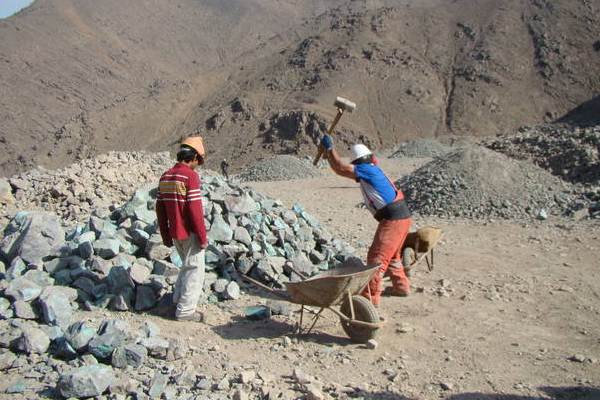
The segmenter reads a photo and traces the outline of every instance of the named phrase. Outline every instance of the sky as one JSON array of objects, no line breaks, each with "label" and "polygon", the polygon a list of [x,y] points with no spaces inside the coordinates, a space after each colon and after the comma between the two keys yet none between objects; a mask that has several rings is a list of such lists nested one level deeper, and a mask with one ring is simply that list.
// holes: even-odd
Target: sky
[{"label": "sky", "polygon": [[0,18],[5,18],[12,15],[17,12],[31,4],[35,0],[0,0]]}]

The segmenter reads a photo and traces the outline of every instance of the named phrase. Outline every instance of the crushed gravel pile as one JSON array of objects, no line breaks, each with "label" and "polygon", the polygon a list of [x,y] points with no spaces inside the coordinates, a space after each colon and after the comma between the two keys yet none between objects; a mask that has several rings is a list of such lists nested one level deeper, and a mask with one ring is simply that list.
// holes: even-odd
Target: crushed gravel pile
[{"label": "crushed gravel pile", "polygon": [[433,139],[416,139],[399,144],[394,150],[390,156],[390,158],[400,158],[404,157],[421,158],[437,157],[448,153],[454,149],[452,147]]},{"label": "crushed gravel pile", "polygon": [[480,219],[493,218],[511,219],[534,218],[545,219],[550,215],[564,215],[588,207],[571,185],[532,164],[512,159],[504,155],[479,146],[469,146],[436,159],[395,183],[404,191],[412,211],[421,215],[431,215],[443,217],[464,217]]},{"label": "crushed gravel pile", "polygon": [[0,222],[17,209],[53,211],[66,221],[85,221],[94,209],[105,208],[113,204],[119,204],[129,199],[137,187],[149,182],[157,182],[161,173],[175,162],[168,152],[155,153],[139,152],[110,152],[91,159],[86,159],[59,170],[49,170],[38,168],[12,177],[5,181],[11,193],[6,193],[0,200]]},{"label": "crushed gravel pile", "polygon": [[244,170],[238,177],[242,181],[274,181],[298,179],[308,178],[321,176],[321,172],[318,168],[314,167],[310,161],[306,159],[300,159],[296,157],[288,155],[279,155],[272,158],[262,160]]},{"label": "crushed gravel pile", "polygon": [[516,134],[499,137],[485,144],[489,148],[517,159],[526,159],[569,182],[590,185],[600,185],[600,126],[584,129],[553,125],[546,125],[542,126],[523,128]]}]

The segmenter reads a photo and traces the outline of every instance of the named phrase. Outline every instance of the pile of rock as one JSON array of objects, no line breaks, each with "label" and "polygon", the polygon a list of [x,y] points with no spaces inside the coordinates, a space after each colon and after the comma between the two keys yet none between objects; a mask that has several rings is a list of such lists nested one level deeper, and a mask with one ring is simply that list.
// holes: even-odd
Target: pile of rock
[{"label": "pile of rock", "polygon": [[401,143],[391,152],[390,158],[403,158],[407,157],[412,158],[432,158],[444,155],[452,151],[452,147],[433,139],[417,139]]},{"label": "pile of rock", "polygon": [[487,142],[486,146],[494,150],[505,154],[513,158],[528,160],[569,182],[596,186],[600,185],[600,126],[588,128],[575,128],[557,125],[544,125],[540,126],[521,128],[518,133],[499,137]]},{"label": "pile of rock", "polygon": [[[4,273],[8,291],[13,292],[21,290],[40,294],[44,287],[56,284],[76,288],[79,300],[88,308],[102,307],[120,311],[132,310],[141,311],[154,307],[162,296],[171,291],[177,277],[181,261],[175,249],[164,246],[158,232],[154,209],[155,190],[152,186],[139,189],[128,203],[106,215],[96,212],[85,225],[78,225],[65,232],[58,217],[48,212],[19,212],[4,231],[5,236],[0,245],[0,255],[8,267]],[[300,279],[292,271],[291,266],[307,276],[328,269],[352,255],[353,249],[335,238],[298,204],[291,210],[285,208],[278,202],[215,177],[204,177],[203,187],[205,219],[210,244],[206,252],[206,302],[237,298],[241,294],[236,279],[239,273],[248,274],[266,283],[277,285]]]},{"label": "pile of rock", "polygon": [[321,176],[321,171],[316,167],[307,159],[302,159],[289,155],[279,155],[274,157],[262,160],[244,169],[238,177],[241,181],[247,182],[254,181],[274,181],[300,179],[317,177]]},{"label": "pile of rock", "polygon": [[468,146],[449,154],[438,158],[395,183],[404,191],[412,211],[418,214],[445,217],[463,217],[481,219],[493,218],[512,219],[534,218],[545,219],[550,215],[563,215],[582,210],[586,212],[589,205],[571,185],[532,164],[512,159],[504,155],[479,146]]},{"label": "pile of rock", "polygon": [[[0,250],[0,370],[34,367],[45,385],[56,385],[58,393],[65,397],[96,396],[108,390],[112,393],[134,393],[140,388],[152,398],[159,398],[167,388],[170,376],[161,372],[134,382],[122,382],[113,368],[138,369],[149,359],[172,360],[185,356],[189,350],[185,343],[168,341],[155,335],[155,329],[148,327],[133,332],[124,321],[105,321],[98,326],[82,321],[74,322],[75,311],[81,308],[88,310],[107,308],[119,311],[152,309],[172,291],[181,263],[176,251],[163,245],[157,227],[154,210],[155,185],[139,188],[130,200],[121,207],[95,211],[86,223],[69,227],[55,214],[43,211],[18,212],[5,229]],[[292,270],[309,276],[338,264],[352,255],[353,249],[336,239],[299,205],[287,210],[278,202],[214,176],[205,176],[203,180],[205,223],[209,231],[209,246],[206,253],[205,295],[200,302],[213,302],[240,297],[240,274],[247,274],[269,285],[277,285],[301,279]],[[230,377],[221,382],[213,381],[200,385],[195,374],[192,383],[182,383],[182,387],[219,391],[233,396],[237,379]],[[9,390],[16,393],[28,389],[18,384]],[[169,388],[177,393],[181,388],[176,385]]]},{"label": "pile of rock", "polygon": [[65,220],[70,221],[85,220],[94,209],[105,208],[114,203],[119,205],[132,195],[134,188],[145,182],[156,182],[163,171],[174,163],[167,152],[158,153],[136,152],[110,152],[91,159],[86,159],[60,170],[47,170],[41,167],[12,177],[7,180],[0,179],[0,222],[18,209],[23,210],[37,209],[55,212]]}]

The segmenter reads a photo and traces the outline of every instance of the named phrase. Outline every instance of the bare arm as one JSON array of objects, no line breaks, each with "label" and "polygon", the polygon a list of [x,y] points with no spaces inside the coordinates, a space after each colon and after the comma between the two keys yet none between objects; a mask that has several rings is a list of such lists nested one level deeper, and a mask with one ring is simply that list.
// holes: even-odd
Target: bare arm
[{"label": "bare arm", "polygon": [[329,164],[335,173],[341,176],[349,178],[355,180],[356,178],[354,173],[354,169],[352,165],[344,163],[339,156],[336,150],[332,148],[331,150],[325,152]]}]

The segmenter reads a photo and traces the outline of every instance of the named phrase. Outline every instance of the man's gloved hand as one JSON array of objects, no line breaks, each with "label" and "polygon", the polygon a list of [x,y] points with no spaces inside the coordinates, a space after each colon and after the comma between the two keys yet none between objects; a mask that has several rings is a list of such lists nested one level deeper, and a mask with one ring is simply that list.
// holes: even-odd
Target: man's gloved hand
[{"label": "man's gloved hand", "polygon": [[330,135],[326,134],[327,135],[324,135],[321,141],[321,145],[328,151],[332,149],[333,149],[333,141]]}]

